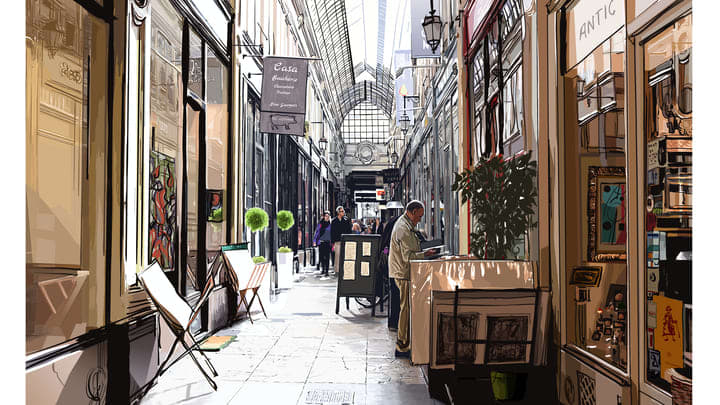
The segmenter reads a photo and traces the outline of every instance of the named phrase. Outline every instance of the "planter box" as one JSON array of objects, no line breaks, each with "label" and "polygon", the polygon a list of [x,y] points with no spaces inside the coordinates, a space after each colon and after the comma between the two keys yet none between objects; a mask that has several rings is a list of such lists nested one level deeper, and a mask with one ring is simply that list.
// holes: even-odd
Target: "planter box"
[{"label": "planter box", "polygon": [[469,257],[451,257],[437,260],[411,260],[410,283],[410,298],[411,360],[413,364],[429,364],[430,347],[431,291],[454,291],[455,288],[498,289],[535,288],[536,263],[531,261],[489,260],[480,260]]},{"label": "planter box", "polygon": [[291,288],[294,280],[293,269],[293,262],[294,252],[277,252],[277,273],[278,277],[277,282],[277,288],[282,289],[287,289]]}]

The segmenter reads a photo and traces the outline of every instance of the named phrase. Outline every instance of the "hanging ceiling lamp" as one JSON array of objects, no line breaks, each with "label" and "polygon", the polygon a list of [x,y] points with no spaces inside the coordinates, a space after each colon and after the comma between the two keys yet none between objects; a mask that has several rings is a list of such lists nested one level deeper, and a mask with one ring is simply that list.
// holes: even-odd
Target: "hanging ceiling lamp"
[{"label": "hanging ceiling lamp", "polygon": [[435,15],[435,11],[432,0],[430,0],[430,5],[431,7],[430,14],[425,17],[422,24],[425,35],[426,40],[428,44],[431,48],[434,53],[439,45],[441,36],[442,23],[441,19],[439,15]]}]

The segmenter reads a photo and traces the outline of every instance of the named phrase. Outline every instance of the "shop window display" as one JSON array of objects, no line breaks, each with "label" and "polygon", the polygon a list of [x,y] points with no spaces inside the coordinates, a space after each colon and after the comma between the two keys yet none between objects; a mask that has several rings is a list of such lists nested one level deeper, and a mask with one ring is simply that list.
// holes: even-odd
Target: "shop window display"
[{"label": "shop window display", "polygon": [[564,81],[565,116],[564,120],[565,188],[565,258],[567,281],[566,326],[567,346],[608,364],[626,374],[628,357],[627,342],[628,327],[627,270],[627,178],[625,148],[623,99],[624,47],[625,30],[621,29],[565,74]]},{"label": "shop window display", "polygon": [[18,203],[26,208],[26,354],[34,353],[69,340],[105,324],[105,261],[104,250],[105,226],[107,117],[106,102],[108,96],[107,77],[107,60],[108,28],[105,22],[89,14],[73,0],[42,1],[27,1],[26,30],[26,183],[25,201]]},{"label": "shop window display", "polygon": [[691,290],[692,268],[692,82],[691,70],[692,50],[692,15],[680,19],[645,44],[645,152],[645,193],[646,205],[645,220],[647,260],[645,264],[646,302],[646,329],[644,342],[646,346],[646,377],[649,382],[670,393],[673,376],[691,378],[692,364],[691,324],[692,310]]}]

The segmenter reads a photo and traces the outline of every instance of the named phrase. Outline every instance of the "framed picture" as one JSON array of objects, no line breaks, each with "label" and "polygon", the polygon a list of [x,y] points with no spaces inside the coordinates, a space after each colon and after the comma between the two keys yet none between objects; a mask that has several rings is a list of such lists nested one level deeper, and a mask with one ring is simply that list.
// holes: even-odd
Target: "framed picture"
[{"label": "framed picture", "polygon": [[[485,353],[485,359],[487,364],[496,363],[526,362],[529,346],[526,342],[528,342],[529,317],[520,315],[518,316],[487,316],[487,343]],[[507,343],[512,341],[517,341],[520,343]],[[502,343],[492,343],[494,342],[504,342]]]},{"label": "framed picture", "polygon": [[573,270],[570,281],[570,285],[582,286],[587,287],[598,287],[600,283],[602,272],[602,267],[586,266],[579,266],[573,268]]},{"label": "framed picture", "polygon": [[[453,364],[455,359],[454,342],[454,325],[452,312],[442,312],[438,314],[438,330],[436,352],[436,364],[441,365]],[[468,312],[458,314],[457,321],[458,319],[457,332],[458,340],[473,340],[477,339],[477,335],[480,313],[478,312]],[[457,350],[457,363],[475,363],[477,345],[469,343],[459,343]]]},{"label": "framed picture", "polygon": [[624,167],[609,167],[589,166],[588,179],[588,261],[595,262],[603,262],[626,261],[626,254],[627,227],[626,220],[626,183]]},{"label": "framed picture", "polygon": [[206,206],[208,211],[207,214],[207,222],[223,222],[224,218],[223,209],[223,190],[208,190],[206,195],[207,201]]}]

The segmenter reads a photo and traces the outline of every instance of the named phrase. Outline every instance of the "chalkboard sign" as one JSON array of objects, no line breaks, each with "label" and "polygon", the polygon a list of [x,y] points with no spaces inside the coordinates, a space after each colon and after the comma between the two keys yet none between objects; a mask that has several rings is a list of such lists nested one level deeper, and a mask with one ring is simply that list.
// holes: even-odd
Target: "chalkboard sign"
[{"label": "chalkboard sign", "polygon": [[[338,269],[338,284],[336,302],[336,314],[339,313],[339,305],[340,297],[358,297],[367,298],[374,302],[376,296],[377,260],[379,256],[381,235],[343,234]],[[373,317],[375,309],[373,305],[372,312]]]}]

